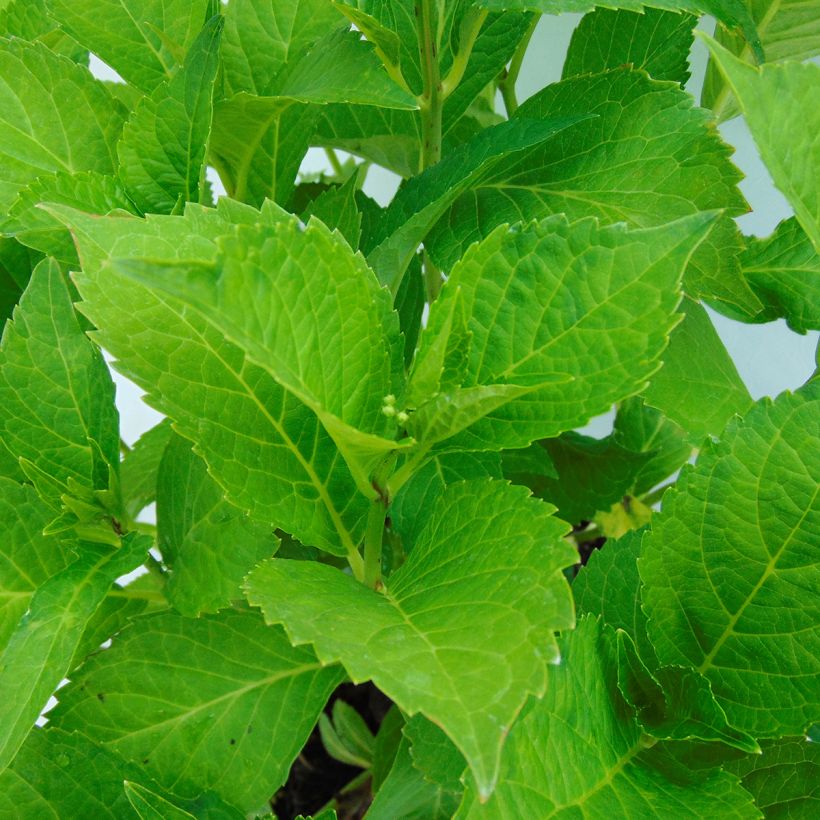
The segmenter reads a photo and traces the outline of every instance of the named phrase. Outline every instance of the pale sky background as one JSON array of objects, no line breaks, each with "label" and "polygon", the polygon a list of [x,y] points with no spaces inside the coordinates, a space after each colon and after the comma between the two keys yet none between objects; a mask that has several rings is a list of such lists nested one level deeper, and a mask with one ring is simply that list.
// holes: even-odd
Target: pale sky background
[{"label": "pale sky background", "polygon": [[[746,325],[709,312],[752,397],[774,396],[785,389],[795,389],[805,382],[814,370],[814,353],[818,340],[817,332],[800,336],[789,330],[783,320],[763,325]],[[737,118],[720,127],[723,138],[736,149],[734,160],[746,176],[740,187],[754,211],[740,218],[739,223],[744,232],[764,236],[769,234],[780,220],[791,215],[791,210],[783,197],[774,187],[767,171],[761,162],[742,118]],[[568,15],[542,18],[532,40],[518,83],[518,98],[522,101],[546,85],[559,79],[564,57],[572,32],[581,15]],[[122,419],[123,438],[130,443],[159,420],[160,416],[140,400],[140,390],[115,373],[118,390],[117,399]],[[398,182],[394,174],[374,167],[368,175],[364,190],[383,204],[390,200]],[[698,41],[694,47],[689,88],[697,94],[701,86],[706,63],[706,47]],[[302,167],[306,172],[327,168],[324,152],[312,148]],[[590,423],[584,430],[591,435],[604,436],[611,430],[611,414]],[[92,68],[99,76],[112,77],[110,69],[93,60]],[[705,19],[701,27],[711,31],[715,25]]]}]

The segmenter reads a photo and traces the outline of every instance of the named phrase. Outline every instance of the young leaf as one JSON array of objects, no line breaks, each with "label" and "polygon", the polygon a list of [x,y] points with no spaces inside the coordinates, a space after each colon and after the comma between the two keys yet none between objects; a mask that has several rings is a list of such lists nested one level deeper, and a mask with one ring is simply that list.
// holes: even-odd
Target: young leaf
[{"label": "young leaf", "polygon": [[490,800],[481,806],[475,791],[468,791],[457,818],[549,817],[572,813],[592,817],[643,815],[682,818],[755,818],[759,816],[748,795],[739,785],[737,779],[720,771],[696,772],[664,755],[643,733],[618,691],[613,634],[589,616],[561,642],[562,665],[553,670],[551,684],[542,700],[532,701],[527,713],[513,726],[503,754],[500,780]]},{"label": "young leaf", "polygon": [[563,70],[563,78],[611,69],[628,64],[634,68],[645,70],[654,80],[670,80],[684,86],[689,77],[689,55],[694,39],[692,31],[696,22],[695,16],[647,8],[643,13],[597,8],[585,16],[573,33]]},{"label": "young leaf", "polygon": [[692,107],[692,99],[681,89],[651,80],[644,73],[623,69],[569,79],[549,86],[523,103],[513,119],[591,116],[596,119],[573,124],[556,137],[500,166],[460,196],[433,228],[424,244],[443,269],[450,269],[472,242],[487,236],[497,225],[564,213],[571,222],[595,214],[603,224],[625,221],[633,226],[648,227],[663,224],[695,212],[721,208],[727,211],[693,257],[684,285],[689,296],[722,299],[753,316],[761,307],[742,277],[734,250],[742,247],[739,232],[729,216],[741,213],[748,207],[736,187],[740,174],[729,160],[730,150],[709,126],[707,114]]},{"label": "young leaf", "polygon": [[[121,110],[102,84],[92,78],[87,69],[53,53],[41,44],[12,39],[3,42],[0,51],[0,184],[0,213],[5,215],[21,190],[41,175],[61,171],[71,173],[92,171],[111,175],[116,169],[116,142],[122,129],[123,121]],[[60,92],[55,94],[50,89],[60,87]]]},{"label": "young leaf", "polygon": [[113,261],[113,267],[150,286],[163,290],[193,307],[243,351],[251,362],[261,367],[316,414],[344,455],[362,493],[372,497],[371,472],[386,455],[402,446],[393,440],[397,424],[381,412],[386,396],[402,392],[398,323],[386,292],[379,288],[371,270],[345,244],[332,236],[317,220],[303,229],[292,219],[270,227],[238,229],[234,238],[223,237],[216,266],[192,266],[185,263],[165,267],[152,261]]},{"label": "young leaf", "polygon": [[530,693],[541,695],[547,685],[547,664],[558,661],[553,631],[572,626],[572,605],[561,570],[576,560],[574,549],[560,539],[567,526],[551,516],[552,508],[528,497],[526,490],[499,482],[486,481],[452,484],[440,497],[405,563],[388,578],[384,594],[369,589],[331,567],[300,561],[273,560],[260,565],[245,581],[250,602],[261,607],[269,623],[283,623],[294,643],[312,643],[323,662],[341,661],[354,681],[371,679],[409,715],[419,711],[442,727],[465,756],[484,796],[490,794],[496,778],[499,754],[508,729]]},{"label": "young leaf", "polygon": [[733,726],[759,736],[801,732],[817,717],[820,708],[816,683],[820,653],[817,600],[810,592],[819,582],[818,489],[820,476],[818,458],[820,384],[813,382],[797,393],[757,403],[741,421],[730,422],[719,443],[706,443],[694,469],[685,470],[675,489],[666,493],[662,510],[644,544],[639,568],[644,585],[643,606],[649,618],[649,634],[662,664],[690,665],[706,676]]},{"label": "young leaf", "polygon": [[766,817],[784,817],[809,820],[814,816],[820,796],[820,745],[803,737],[795,737],[761,742],[762,754],[747,757],[726,764],[726,769],[739,776],[744,787],[753,795],[756,804]]},{"label": "young leaf", "polygon": [[[815,0],[761,0],[749,5],[749,10],[754,20],[767,63],[789,60],[802,61],[820,54],[820,4]],[[732,94],[731,88],[713,59],[709,61],[703,85],[701,105],[712,109],[719,123],[739,114],[737,103]],[[752,49],[740,33],[726,28],[718,28],[715,32],[715,40],[746,62],[750,62],[753,57]]]},{"label": "young leaf", "polygon": [[133,519],[146,507],[156,500],[157,488],[157,478],[161,460],[166,447],[172,436],[172,428],[169,420],[165,419],[142,435],[126,455],[121,464],[121,474],[120,479],[124,508],[129,517]]},{"label": "young leaf", "polygon": [[158,85],[151,95],[142,100],[125,126],[118,146],[119,174],[137,205],[145,212],[171,213],[179,202],[201,201],[206,149],[211,126],[214,83],[217,71],[222,18],[215,15],[202,30],[186,55],[184,63],[171,79]]},{"label": "young leaf", "polygon": [[[708,232],[715,218],[702,213],[659,228],[629,231],[623,225],[601,228],[593,218],[570,224],[561,216],[512,230],[503,225],[481,243],[471,248],[453,270],[433,308],[420,346],[418,359],[443,329],[442,324],[452,300],[461,298],[472,338],[466,375],[462,386],[511,385],[535,388],[490,412],[483,419],[462,430],[442,445],[454,449],[494,449],[524,447],[536,439],[548,437],[578,426],[640,388],[654,369],[676,318],[677,286],[689,257]],[[606,346],[600,343],[604,331],[607,335]]]},{"label": "young leaf", "polygon": [[701,34],[737,99],[761,156],[778,188],[783,192],[794,210],[798,220],[819,253],[820,247],[820,146],[816,138],[820,125],[820,110],[816,104],[820,88],[820,65],[789,63],[781,65],[766,65],[759,69],[745,64],[709,37]]},{"label": "young leaf", "polygon": [[56,203],[78,208],[86,212],[103,215],[118,209],[136,214],[137,209],[117,177],[92,172],[72,173],[61,171],[56,173],[41,175],[20,191],[1,226],[4,234],[15,237],[24,244],[53,257],[68,267],[76,267],[78,261],[75,247],[70,235],[63,224],[44,209],[39,206],[43,203]]},{"label": "young leaf", "polygon": [[642,394],[646,403],[659,409],[670,419],[679,425],[697,441],[710,434],[718,434],[733,415],[743,415],[752,403],[752,399],[704,308],[688,298],[683,301],[684,319],[672,333],[661,369],[653,375],[648,386]]},{"label": "young leaf", "polygon": [[43,531],[54,517],[54,510],[39,499],[33,488],[2,477],[0,481],[0,530],[2,541],[0,556],[0,652],[5,647],[16,626],[29,607],[32,596],[38,587],[71,564],[76,557],[73,543],[65,539],[43,535]]},{"label": "young leaf", "polygon": [[391,202],[380,224],[380,231],[374,236],[366,249],[369,263],[376,272],[381,282],[396,291],[406,268],[430,229],[456,200],[507,158],[548,140],[579,120],[574,117],[560,119],[546,118],[535,120],[519,120],[502,123],[481,133],[437,164],[411,180]]},{"label": "young leaf", "polygon": [[111,66],[128,82],[148,94],[170,76],[203,26],[211,9],[211,0],[46,0],[50,13],[79,42]]},{"label": "young leaf", "polygon": [[375,739],[360,714],[351,706],[339,699],[334,702],[332,712],[332,721],[324,712],[320,715],[318,725],[323,745],[330,756],[341,762],[364,769],[372,767]]},{"label": "young leaf", "polygon": [[81,543],[77,560],[51,577],[37,589],[31,600],[27,611],[12,634],[0,658],[0,691],[4,691],[4,699],[0,705],[0,771],[6,768],[13,759],[49,698],[68,671],[86,626],[105,597],[116,578],[134,569],[144,561],[151,540],[146,537],[133,534],[123,539],[121,548],[113,549],[107,545]]},{"label": "young leaf", "polygon": [[[218,615],[189,619],[169,612],[141,618],[117,636],[111,648],[89,660],[59,694],[60,704],[50,714],[51,722],[67,731],[78,730],[128,759],[137,763],[162,786],[182,798],[192,799],[205,790],[212,790],[228,802],[247,812],[264,803],[285,779],[291,763],[300,750],[327,699],[342,677],[339,667],[323,668],[309,650],[292,648],[281,630],[267,627],[256,613],[228,609]],[[289,716],[284,723],[278,719],[283,712]]]},{"label": "young leaf", "polygon": [[99,329],[102,343],[118,360],[117,365],[148,392],[147,401],[174,420],[180,432],[195,442],[215,478],[227,490],[228,500],[265,523],[272,521],[304,542],[339,555],[353,552],[364,529],[367,501],[359,494],[339,452],[313,413],[276,383],[265,371],[248,363],[239,349],[225,340],[223,334],[181,304],[142,287],[102,266],[106,260],[160,256],[167,260],[196,259],[211,262],[216,258],[215,238],[231,229],[231,223],[282,218],[270,207],[261,213],[223,198],[215,210],[189,206],[184,217],[153,217],[146,219],[95,219],[74,211],[59,211],[77,240],[84,271],[75,278],[84,301],[83,309]]},{"label": "young leaf", "polygon": [[812,244],[796,219],[792,217],[780,223],[771,236],[765,239],[748,238],[746,248],[741,257],[743,274],[765,307],[758,320],[769,321],[779,317],[785,318],[790,328],[799,333],[804,333],[808,330],[820,330],[820,254]]},{"label": "young leaf", "polygon": [[63,494],[75,495],[77,486],[88,491],[109,489],[109,472],[117,470],[119,463],[119,419],[114,403],[114,386],[100,352],[87,338],[74,311],[71,294],[63,274],[54,260],[45,260],[37,266],[12,322],[7,325],[0,346],[0,426],[6,446],[18,459],[25,459],[24,466],[42,495],[59,509]]},{"label": "young leaf", "polygon": [[260,561],[273,555],[279,543],[273,533],[273,526],[255,522],[224,500],[223,490],[208,475],[205,463],[192,451],[190,442],[175,434],[170,440],[160,464],[157,480],[157,544],[162,554],[164,563],[170,567],[167,589],[168,598],[180,613],[193,617],[205,612],[214,612],[241,598],[240,584],[247,573]]}]

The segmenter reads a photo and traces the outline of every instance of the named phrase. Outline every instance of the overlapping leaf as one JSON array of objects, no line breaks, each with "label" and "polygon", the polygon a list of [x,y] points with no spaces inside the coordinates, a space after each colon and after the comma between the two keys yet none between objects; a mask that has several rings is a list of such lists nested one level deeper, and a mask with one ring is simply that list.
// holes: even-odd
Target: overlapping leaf
[{"label": "overlapping leaf", "polygon": [[142,618],[116,638],[110,649],[88,661],[70,684],[60,691],[60,702],[51,715],[52,723],[66,730],[77,730],[141,766],[147,774],[175,794],[190,799],[209,789],[246,812],[254,809],[268,800],[282,782],[330,694],[343,677],[340,667],[323,668],[309,649],[293,649],[281,629],[268,628],[258,614],[247,611],[228,610],[218,615],[192,619],[169,613]]},{"label": "overlapping leaf", "polygon": [[255,522],[224,500],[222,490],[207,474],[206,464],[191,450],[190,442],[174,434],[165,452],[158,472],[157,497],[158,545],[165,563],[171,568],[167,585],[167,596],[176,609],[186,615],[196,616],[203,612],[213,612],[242,597],[240,585],[245,575],[262,559],[271,557],[278,547],[278,541],[273,534],[273,526]]},{"label": "overlapping leaf", "polygon": [[451,437],[442,446],[454,449],[496,449],[525,446],[535,439],[548,437],[580,425],[640,388],[654,368],[676,318],[677,286],[688,259],[709,230],[713,216],[696,215],[660,228],[631,231],[621,225],[601,229],[593,218],[570,224],[560,216],[511,231],[503,225],[477,246],[472,247],[454,269],[434,306],[416,359],[423,362],[426,349],[436,343],[455,300],[461,300],[470,338],[461,389],[495,385],[526,388],[523,397],[512,396],[474,423],[447,431]]},{"label": "overlapping leaf", "polygon": [[171,75],[204,24],[211,5],[210,0],[46,0],[50,12],[74,38],[116,70],[126,80],[148,94]]},{"label": "overlapping leaf", "polygon": [[204,164],[211,125],[214,84],[217,72],[222,19],[215,16],[202,30],[186,55],[184,63],[171,79],[162,83],[138,105],[125,127],[118,146],[119,174],[135,202],[146,212],[170,213],[179,202],[200,201],[204,179]]},{"label": "overlapping leaf", "polygon": [[262,523],[274,522],[303,541],[341,555],[354,549],[363,530],[366,501],[359,494],[341,456],[314,414],[258,367],[249,363],[240,349],[226,341],[221,332],[180,303],[142,287],[104,266],[107,259],[154,258],[213,261],[216,256],[215,238],[231,229],[231,222],[281,219],[281,214],[269,206],[262,212],[222,199],[217,210],[189,206],[186,217],[154,217],[144,220],[115,218],[95,219],[77,212],[59,211],[78,243],[84,272],[76,277],[85,310],[99,329],[101,341],[117,360],[117,365],[148,392],[147,401],[174,420],[179,431],[194,441],[213,474],[239,509],[250,510]]},{"label": "overlapping leaf", "polygon": [[820,253],[815,248],[796,219],[792,217],[780,223],[771,236],[765,239],[749,238],[741,260],[744,275],[765,307],[759,318],[765,322],[780,317],[785,318],[790,328],[799,333],[820,329]]},{"label": "overlapping leaf", "polygon": [[[0,209],[5,215],[19,192],[41,175],[62,171],[72,173],[87,171],[110,174],[116,170],[116,143],[123,125],[123,113],[102,84],[92,78],[87,69],[53,53],[40,43],[31,44],[17,39],[2,42],[0,50],[0,186]],[[59,87],[60,93],[51,92]]]},{"label": "overlapping leaf", "polygon": [[760,402],[741,420],[729,424],[719,443],[705,445],[694,469],[686,470],[675,489],[665,494],[662,512],[645,541],[639,568],[644,586],[643,605],[649,618],[649,634],[661,663],[692,666],[708,678],[718,701],[735,727],[760,736],[801,732],[820,716],[817,680],[820,669],[820,615],[813,589],[820,581],[820,521],[818,445],[820,438],[820,386],[815,381],[798,393]]},{"label": "overlapping leaf", "polygon": [[142,435],[122,460],[120,478],[124,509],[131,518],[135,518],[140,511],[156,500],[158,470],[165,449],[172,435],[171,423],[166,419]]},{"label": "overlapping leaf", "polygon": [[730,151],[709,127],[706,113],[693,108],[691,98],[681,89],[649,79],[644,73],[622,69],[564,80],[541,91],[521,106],[514,119],[595,115],[595,119],[570,126],[556,137],[487,175],[467,193],[461,195],[433,229],[424,244],[441,266],[448,270],[472,242],[485,236],[500,223],[537,218],[563,212],[571,221],[594,215],[604,223],[622,222],[641,227],[659,225],[698,211],[720,208],[727,211],[693,257],[684,283],[688,295],[723,299],[753,316],[761,307],[741,276],[737,256],[743,242],[730,216],[742,212],[746,206],[736,187],[740,175],[729,160]]},{"label": "overlapping leaf", "polygon": [[526,714],[513,726],[503,754],[500,780],[489,802],[481,805],[475,792],[469,791],[456,817],[463,818],[553,817],[572,813],[592,817],[618,816],[755,818],[759,816],[748,794],[740,786],[736,778],[718,770],[707,773],[690,771],[685,762],[678,762],[644,735],[618,690],[613,634],[602,629],[597,620],[586,616],[575,631],[561,641],[562,664],[553,671],[551,685],[542,699],[531,703]]},{"label": "overlapping leaf", "polygon": [[751,397],[704,308],[690,299],[685,299],[683,305],[685,312],[683,322],[672,332],[662,368],[653,376],[643,396],[648,404],[661,410],[666,416],[685,430],[697,441],[710,434],[718,434],[733,415],[743,415],[752,403]]},{"label": "overlapping leaf", "polygon": [[324,663],[341,660],[354,682],[370,679],[410,715],[420,711],[442,727],[466,757],[483,795],[490,794],[496,778],[499,754],[507,731],[529,694],[542,694],[547,686],[547,664],[558,660],[553,632],[573,625],[572,607],[561,569],[575,561],[575,551],[560,539],[567,526],[551,516],[552,508],[528,497],[526,490],[496,481],[453,484],[442,493],[406,562],[387,580],[384,594],[369,589],[333,568],[314,563],[273,559],[253,571],[246,582],[250,602],[261,607],[270,623],[283,623],[295,644],[311,643]]},{"label": "overlapping leaf", "polygon": [[725,77],[737,99],[761,156],[778,188],[783,192],[794,210],[796,217],[816,248],[820,253],[820,141],[816,138],[820,128],[820,109],[816,104],[820,89],[820,66],[810,63],[767,64],[758,69],[744,63],[706,35],[702,35],[710,49],[712,57]]},{"label": "overlapping leaf", "polygon": [[32,42],[37,41],[41,42],[52,51],[70,58],[76,62],[84,64],[88,62],[88,51],[81,46],[61,29],[60,25],[49,14],[47,8],[47,0],[14,0],[2,4],[0,11],[0,36],[7,37],[13,36]]}]

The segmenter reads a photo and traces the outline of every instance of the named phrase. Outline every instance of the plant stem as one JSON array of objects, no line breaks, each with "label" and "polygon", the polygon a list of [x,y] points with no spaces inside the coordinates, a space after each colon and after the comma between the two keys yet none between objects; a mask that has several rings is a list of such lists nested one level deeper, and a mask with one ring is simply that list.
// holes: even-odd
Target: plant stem
[{"label": "plant stem", "polygon": [[485,9],[473,8],[467,11],[463,32],[463,38],[458,52],[454,57],[450,70],[442,83],[442,95],[445,100],[457,87],[464,75],[477,38],[489,12]]},{"label": "plant stem", "polygon": [[343,180],[344,176],[344,169],[335,151],[332,147],[325,147],[325,152],[334,173],[339,180]]},{"label": "plant stem", "polygon": [[512,116],[518,108],[515,86],[520,73],[523,61],[540,16],[536,14],[518,46],[511,60],[509,67],[503,74],[499,87],[508,117]]},{"label": "plant stem", "polygon": [[381,580],[381,558],[386,509],[385,500],[381,497],[371,503],[366,526],[364,548],[364,584],[373,589],[377,588]]},{"label": "plant stem", "polygon": [[428,456],[430,446],[426,446],[421,448],[418,452],[402,465],[403,466],[391,476],[388,482],[389,497],[394,498],[403,486],[425,462]]},{"label": "plant stem", "polygon": [[423,77],[423,91],[419,101],[422,129],[421,171],[437,163],[441,157],[443,92],[439,69],[437,47],[434,28],[435,16],[433,0],[420,0],[416,5],[416,18]]}]

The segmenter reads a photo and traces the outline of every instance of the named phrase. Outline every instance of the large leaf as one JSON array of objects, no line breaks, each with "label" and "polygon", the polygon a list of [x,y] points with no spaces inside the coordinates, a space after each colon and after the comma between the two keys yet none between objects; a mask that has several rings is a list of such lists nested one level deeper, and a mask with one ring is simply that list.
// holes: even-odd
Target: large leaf
[{"label": "large leaf", "polygon": [[4,695],[0,708],[0,771],[6,768],[17,752],[49,698],[69,670],[86,626],[102,602],[116,578],[134,569],[144,561],[150,544],[150,538],[133,534],[126,537],[119,548],[113,549],[107,545],[82,544],[77,560],[54,575],[37,589],[29,604],[28,610],[11,635],[0,660],[0,690]]},{"label": "large leaf", "polygon": [[533,701],[526,714],[513,727],[503,753],[501,775],[493,797],[482,806],[474,792],[468,792],[457,818],[488,818],[582,816],[595,818],[644,816],[660,818],[755,818],[759,816],[748,795],[739,785],[736,778],[719,771],[695,772],[667,755],[644,735],[618,690],[613,634],[602,629],[596,619],[586,616],[575,631],[561,641],[562,664],[552,672],[551,684],[542,700]]},{"label": "large leaf", "polygon": [[148,94],[171,75],[204,24],[211,5],[211,0],[46,0],[50,12],[75,39],[110,65],[127,81]]},{"label": "large leaf", "polygon": [[50,714],[50,721],[64,730],[78,730],[128,759],[140,763],[149,776],[181,798],[192,798],[207,788],[247,812],[265,803],[286,778],[291,763],[300,750],[332,690],[343,679],[340,667],[323,668],[309,649],[294,649],[281,630],[267,627],[256,612],[229,610],[219,614],[192,620],[170,612],[142,618],[115,638],[112,648],[90,659],[59,694],[59,704]]},{"label": "large leaf", "polygon": [[716,697],[735,727],[761,736],[801,732],[820,716],[817,680],[820,669],[820,613],[814,589],[820,581],[820,523],[818,442],[820,438],[820,384],[814,382],[800,392],[757,403],[742,421],[730,422],[719,443],[706,443],[694,468],[685,471],[675,488],[664,496],[663,509],[645,543],[639,567],[644,584],[643,605],[649,617],[649,633],[661,663],[693,666],[710,680]]},{"label": "large leaf", "polygon": [[121,110],[102,84],[92,78],[87,69],[53,53],[41,44],[12,39],[3,42],[0,51],[0,195],[0,212],[5,215],[19,192],[41,175],[61,171],[72,173],[86,171],[110,174],[116,170],[116,142],[123,125]]},{"label": "large leaf", "polygon": [[156,257],[213,261],[216,256],[215,238],[231,229],[231,221],[280,218],[268,208],[264,214],[222,198],[217,210],[189,206],[186,217],[153,217],[145,220],[114,218],[96,219],[74,211],[59,211],[78,243],[84,272],[76,277],[86,312],[100,331],[102,344],[118,359],[117,366],[148,392],[147,401],[176,422],[177,430],[195,443],[217,481],[226,489],[229,501],[266,523],[273,522],[305,543],[341,555],[354,550],[364,529],[367,502],[358,492],[339,453],[315,416],[261,369],[248,363],[240,349],[226,341],[222,333],[182,304],[140,286],[103,265],[107,259]]},{"label": "large leaf", "polygon": [[88,60],[88,51],[81,46],[63,31],[58,23],[49,14],[47,8],[47,0],[14,0],[0,6],[4,6],[0,12],[0,36],[7,37],[14,36],[31,42],[36,41],[42,42],[52,51],[70,58],[76,62],[86,64]]},{"label": "large leaf", "polygon": [[248,360],[268,371],[273,378],[315,412],[346,458],[363,493],[372,496],[371,473],[380,460],[401,446],[394,441],[398,425],[381,411],[387,396],[402,393],[400,338],[396,314],[392,312],[388,293],[379,287],[372,271],[320,222],[314,220],[303,230],[294,219],[269,227],[239,229],[234,238],[223,237],[216,266],[162,265],[160,260],[113,262],[114,268],[128,273],[142,283],[159,288],[200,311],[208,321],[247,354]]},{"label": "large leaf", "polygon": [[689,55],[694,39],[692,31],[697,19],[691,15],[648,9],[643,13],[599,8],[585,16],[573,33],[562,74],[564,78],[587,73],[594,73],[628,64],[646,71],[655,80],[670,80],[684,85],[689,77]]},{"label": "large leaf", "polygon": [[53,260],[44,260],[37,267],[11,323],[7,325],[0,346],[0,426],[5,444],[16,457],[25,460],[40,492],[59,508],[63,493],[74,494],[76,485],[89,491],[109,489],[109,472],[119,465],[119,423],[114,401],[114,386],[100,352],[87,338],[74,311],[71,294],[63,275]]},{"label": "large leaf", "polygon": [[780,317],[785,318],[790,328],[798,333],[804,333],[808,330],[820,330],[820,254],[812,244],[796,219],[792,217],[780,223],[771,236],[765,239],[749,238],[741,260],[744,275],[765,307],[759,319],[769,321]]},{"label": "large leaf", "polygon": [[752,403],[752,399],[704,308],[687,297],[683,304],[685,312],[683,322],[672,332],[662,368],[653,376],[643,395],[648,404],[661,410],[667,417],[687,431],[696,442],[709,434],[718,434],[733,415],[743,415]]},{"label": "large leaf", "polygon": [[483,131],[434,166],[410,180],[390,204],[367,248],[369,262],[383,283],[395,292],[410,261],[432,226],[462,194],[469,190],[506,158],[548,140],[577,121],[573,116],[565,119],[513,120]]},{"label": "large leaf", "polygon": [[[623,69],[572,78],[547,87],[519,107],[515,118],[558,118],[592,114],[596,119],[568,127],[555,138],[498,167],[455,201],[424,242],[442,268],[449,269],[472,242],[486,236],[499,224],[563,213],[572,221],[595,214],[604,223],[624,222],[637,227],[657,226],[695,212],[719,208],[734,216],[747,208],[736,186],[741,176],[729,160],[730,150],[709,126],[707,113],[694,108],[691,98],[681,89],[651,80],[645,73]],[[737,254],[743,246],[734,222],[725,214],[692,259],[684,283],[687,294],[725,300],[753,316],[761,307],[740,274]]]},{"label": "large leaf", "polygon": [[727,763],[726,769],[741,777],[743,786],[753,795],[756,804],[767,818],[790,818],[794,820],[810,820],[816,815],[817,805],[820,800],[820,746],[815,742],[809,742],[804,736],[761,742],[762,754]]},{"label": "large leaf", "polygon": [[466,429],[452,429],[453,438],[441,445],[455,449],[495,449],[521,447],[580,425],[640,388],[655,369],[668,334],[676,321],[677,286],[690,255],[710,229],[715,217],[703,213],[659,228],[631,231],[622,225],[600,228],[594,218],[570,224],[561,216],[512,230],[503,225],[465,255],[452,272],[433,308],[416,359],[424,362],[425,347],[436,344],[455,300],[461,300],[471,340],[462,387],[471,388],[480,385],[518,385],[531,388],[524,397],[509,400]]},{"label": "large leaf", "polygon": [[66,568],[76,558],[72,542],[52,536],[43,535],[43,531],[54,517],[54,510],[39,499],[31,485],[22,485],[5,477],[0,479],[0,652],[27,610],[34,592],[53,575]]},{"label": "large leaf", "polygon": [[[749,11],[755,22],[767,63],[789,60],[804,60],[820,54],[820,4],[815,0],[757,0],[748,4]],[[737,103],[732,94],[731,87],[714,61],[709,62],[703,86],[702,105],[712,109],[719,122],[739,114]],[[715,33],[716,40],[747,63],[753,61],[753,51],[743,37],[737,32],[718,27]]]},{"label": "large leaf", "polygon": [[221,488],[208,476],[205,463],[193,453],[189,442],[175,434],[165,451],[158,474],[157,499],[158,546],[165,562],[171,569],[166,589],[170,601],[182,614],[196,616],[203,612],[213,612],[242,597],[240,585],[245,575],[262,559],[271,557],[279,545],[271,527],[255,522],[224,500]]},{"label": "large leaf", "polygon": [[119,173],[135,202],[146,212],[170,213],[180,201],[200,201],[204,179],[204,162],[211,125],[213,92],[218,63],[222,18],[215,15],[204,28],[192,45],[181,68],[169,80],[162,83],[147,97],[142,100],[127,123],[118,146]]},{"label": "large leaf", "polygon": [[810,63],[767,64],[758,69],[747,65],[710,38],[701,34],[737,99],[761,156],[778,188],[785,194],[798,220],[818,251],[820,251],[820,142],[816,139],[820,126],[820,109],[816,103],[820,90],[820,66]]},{"label": "large leaf", "polygon": [[283,623],[294,644],[312,643],[323,662],[341,661],[355,682],[371,679],[407,713],[420,712],[441,726],[466,757],[483,796],[493,791],[503,739],[529,694],[542,695],[547,687],[547,664],[559,661],[553,631],[573,625],[572,603],[560,569],[576,561],[574,550],[560,538],[568,528],[550,515],[553,508],[528,497],[526,490],[499,482],[476,481],[450,485],[439,498],[405,563],[387,579],[385,592],[375,592],[331,567],[310,562],[273,560],[260,565],[246,580],[249,600],[262,608],[269,622]]}]

